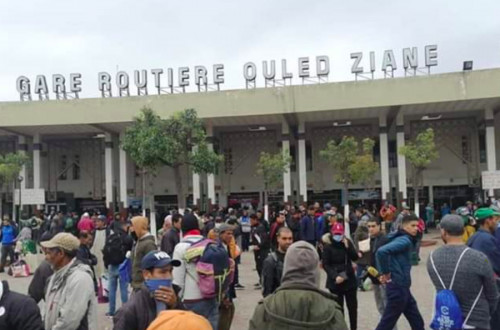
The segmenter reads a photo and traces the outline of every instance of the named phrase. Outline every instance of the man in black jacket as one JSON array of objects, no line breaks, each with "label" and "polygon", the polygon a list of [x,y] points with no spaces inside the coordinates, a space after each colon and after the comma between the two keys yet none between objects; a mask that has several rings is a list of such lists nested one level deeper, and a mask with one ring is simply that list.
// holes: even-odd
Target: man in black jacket
[{"label": "man in black jacket", "polygon": [[251,233],[250,244],[254,252],[254,256],[257,270],[259,277],[259,283],[255,284],[256,289],[260,289],[262,280],[262,272],[264,259],[266,258],[269,253],[270,247],[270,243],[269,236],[267,232],[266,227],[261,222],[260,218],[255,214],[250,215],[251,229]]},{"label": "man in black jacket", "polygon": [[172,227],[166,232],[161,241],[161,245],[160,246],[162,251],[166,252],[169,256],[173,256],[173,252],[175,247],[180,241],[180,234],[182,218],[181,214],[176,213],[172,217]]},{"label": "man in black jacket", "polygon": [[[45,288],[48,278],[53,274],[53,270],[50,264],[44,259],[40,264],[35,271],[34,275],[29,286],[28,293],[35,301],[37,303],[45,297]],[[42,235],[40,239],[40,243],[48,241],[53,237],[48,231]],[[42,246],[42,250],[44,249]]]},{"label": "man in black jacket", "polygon": [[[119,309],[114,317],[114,330],[146,330],[160,312],[166,309],[184,309],[184,307],[178,298],[178,293],[181,289],[172,283],[172,271],[173,267],[177,267],[181,264],[179,260],[171,259],[170,256],[163,251],[151,251],[141,260],[141,265],[143,276],[145,280],[139,289],[131,296],[129,301]],[[157,285],[157,280],[165,280],[170,283],[170,286]]]},{"label": "man in black jacket", "polygon": [[264,261],[262,275],[263,296],[265,297],[273,293],[281,285],[281,281],[283,270],[283,265],[286,252],[288,248],[293,242],[293,233],[288,227],[283,227],[278,230],[276,237],[277,237],[277,249],[270,254]]},{"label": "man in black jacket", "polygon": [[97,265],[97,257],[90,252],[90,247],[92,244],[93,237],[91,233],[84,231],[79,232],[80,246],[77,251],[76,258],[91,268],[93,275],[93,279],[96,293],[98,292],[97,281],[95,274],[94,266]]},{"label": "man in black jacket", "polygon": [[40,311],[35,301],[30,297],[14,292],[10,291],[7,280],[0,283],[0,329],[17,330],[43,330],[44,328],[41,318]]}]

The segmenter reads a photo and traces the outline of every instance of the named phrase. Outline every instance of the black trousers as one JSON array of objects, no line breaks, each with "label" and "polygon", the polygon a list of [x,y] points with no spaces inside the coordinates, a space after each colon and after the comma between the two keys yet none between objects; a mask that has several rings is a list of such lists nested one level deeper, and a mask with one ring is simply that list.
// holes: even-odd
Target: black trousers
[{"label": "black trousers", "polygon": [[11,264],[14,263],[15,260],[14,245],[3,245],[1,249],[1,258],[0,265],[3,267],[5,267],[7,258],[7,256],[9,256]]},{"label": "black trousers", "polygon": [[350,324],[350,330],[357,330],[357,310],[358,306],[357,297],[357,287],[356,287],[348,291],[340,291],[330,290],[330,292],[337,296],[336,301],[340,306],[343,314],[344,314],[344,298],[346,303],[348,311]]}]

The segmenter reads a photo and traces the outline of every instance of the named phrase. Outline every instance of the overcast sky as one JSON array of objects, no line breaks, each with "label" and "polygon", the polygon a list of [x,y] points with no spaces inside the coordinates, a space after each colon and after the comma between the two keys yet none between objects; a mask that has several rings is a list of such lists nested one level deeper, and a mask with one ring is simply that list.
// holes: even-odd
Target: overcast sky
[{"label": "overcast sky", "polygon": [[[352,80],[350,53],[360,51],[366,54],[365,68],[369,66],[368,51],[376,51],[377,76],[381,77],[382,54],[385,49],[394,49],[398,67],[398,75],[403,75],[401,49],[417,45],[421,66],[424,59],[424,45],[438,44],[438,66],[432,69],[434,73],[460,71],[464,60],[474,60],[474,69],[500,67],[500,1],[430,0],[413,1],[333,0],[328,1],[262,0],[243,1],[89,0],[82,1],[38,0],[21,1],[4,1],[0,2],[0,100],[19,100],[15,85],[17,76],[24,75],[34,82],[36,75],[45,74],[50,84],[52,74],[59,73],[68,77],[71,72],[82,73],[82,97],[98,97],[97,72],[107,71],[114,77],[118,69],[128,72],[133,80],[133,70],[188,66],[203,65],[209,67],[220,62],[225,65],[225,83],[223,89],[246,88],[242,72],[243,64],[249,61],[256,62],[258,69],[258,86],[263,87],[262,61],[287,59],[292,72],[297,73],[297,57],[307,56],[328,55],[331,63],[330,81]],[[188,91],[196,90],[193,81]],[[133,87],[130,94],[135,95],[137,91]],[[149,85],[154,87],[151,75]],[[277,75],[281,71],[278,64]]]}]

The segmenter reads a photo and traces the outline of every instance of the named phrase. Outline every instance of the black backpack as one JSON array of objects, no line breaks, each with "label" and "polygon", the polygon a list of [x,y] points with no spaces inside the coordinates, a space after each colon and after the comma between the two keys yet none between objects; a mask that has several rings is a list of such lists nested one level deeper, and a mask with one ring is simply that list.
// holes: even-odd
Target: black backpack
[{"label": "black backpack", "polygon": [[106,264],[114,265],[116,266],[121,264],[125,260],[126,252],[126,248],[124,242],[123,234],[119,233],[111,233],[106,239],[105,245],[103,249],[103,257]]}]

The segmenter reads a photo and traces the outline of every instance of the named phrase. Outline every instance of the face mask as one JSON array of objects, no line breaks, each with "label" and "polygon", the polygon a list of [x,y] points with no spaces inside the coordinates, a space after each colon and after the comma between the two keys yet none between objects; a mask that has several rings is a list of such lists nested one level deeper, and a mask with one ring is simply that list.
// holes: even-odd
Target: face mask
[{"label": "face mask", "polygon": [[341,242],[343,238],[343,235],[333,235],[333,240],[337,242]]},{"label": "face mask", "polygon": [[130,234],[134,241],[137,241],[138,239],[138,237],[136,233],[135,232],[131,232]]},{"label": "face mask", "polygon": [[221,228],[219,227],[223,224],[221,223],[215,223],[215,228]]}]

